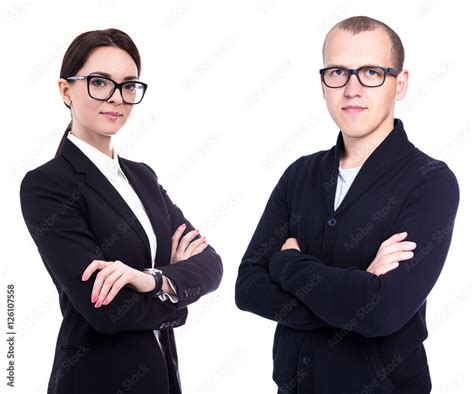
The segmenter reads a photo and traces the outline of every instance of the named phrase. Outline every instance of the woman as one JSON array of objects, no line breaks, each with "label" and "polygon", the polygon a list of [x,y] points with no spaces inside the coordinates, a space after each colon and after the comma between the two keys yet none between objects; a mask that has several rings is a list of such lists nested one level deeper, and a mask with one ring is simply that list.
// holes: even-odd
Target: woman
[{"label": "woman", "polygon": [[44,263],[58,291],[63,319],[58,335],[54,360],[47,393],[63,394],[122,393],[181,393],[173,328],[184,324],[187,316],[187,306],[218,287],[223,273],[221,258],[185,217],[158,182],[156,174],[148,165],[119,157],[111,139],[126,122],[134,105],[143,99],[147,85],[139,80],[141,65],[138,49],[128,35],[117,29],[88,31],[76,37],[65,53],[58,83],[62,99],[71,112],[71,120],[54,158],[27,173],[22,180],[20,193],[23,216]]}]

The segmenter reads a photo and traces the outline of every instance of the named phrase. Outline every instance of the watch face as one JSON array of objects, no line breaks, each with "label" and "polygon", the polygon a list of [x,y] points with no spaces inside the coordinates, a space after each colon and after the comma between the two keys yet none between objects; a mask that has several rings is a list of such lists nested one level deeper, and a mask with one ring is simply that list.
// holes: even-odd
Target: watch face
[{"label": "watch face", "polygon": [[143,271],[149,274],[155,275],[160,272],[161,272],[161,271],[155,268],[147,268]]}]

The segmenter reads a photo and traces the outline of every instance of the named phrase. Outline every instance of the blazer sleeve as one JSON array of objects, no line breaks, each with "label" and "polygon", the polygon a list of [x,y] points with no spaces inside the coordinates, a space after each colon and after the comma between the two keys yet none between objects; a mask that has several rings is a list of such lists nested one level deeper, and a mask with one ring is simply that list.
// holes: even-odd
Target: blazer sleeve
[{"label": "blazer sleeve", "polygon": [[323,327],[331,327],[328,323],[313,313],[302,301],[304,294],[301,289],[292,294],[273,281],[268,268],[270,257],[281,248],[281,246],[290,235],[290,215],[287,203],[287,179],[290,166],[285,171],[270,195],[259,222],[240,264],[235,289],[235,303],[242,310],[251,312],[291,328],[301,330],[312,330]]},{"label": "blazer sleeve", "polygon": [[[401,329],[413,316],[423,304],[438,278],[443,267],[451,241],[455,218],[459,202],[459,187],[454,174],[445,164],[444,168],[429,171],[412,190],[404,201],[399,215],[390,229],[390,236],[396,233],[407,231],[407,240],[417,242],[412,259],[401,261],[398,267],[380,276],[353,267],[345,268],[328,266],[315,257],[303,254],[296,249],[290,249],[276,253],[271,257],[270,268],[271,277],[285,290],[295,295],[316,315],[337,327],[354,331],[366,337],[387,336]],[[305,298],[298,297],[297,291],[313,274],[319,278],[319,282]]]},{"label": "blazer sleeve", "polygon": [[64,292],[74,308],[95,330],[107,334],[113,334],[123,331],[161,329],[165,327],[178,327],[185,323],[187,316],[187,309],[177,310],[169,303],[147,297],[145,293],[139,293],[129,287],[123,287],[109,305],[95,308],[91,300],[92,289],[98,270],[84,283],[81,278],[83,272],[93,259],[104,259],[102,250],[94,238],[85,221],[78,203],[77,190],[68,190],[65,180],[44,171],[32,170],[25,175],[20,185],[20,196],[22,213],[28,229],[49,272],[60,293]]},{"label": "blazer sleeve", "polygon": [[[220,257],[212,246],[209,243],[206,248],[201,252],[186,259],[169,265],[160,266],[163,274],[171,280],[176,290],[178,302],[173,305],[177,308],[182,308],[197,301],[203,296],[217,289],[222,279],[223,273],[223,265]],[[171,233],[173,234],[181,224],[185,223],[186,227],[183,236],[195,228],[185,216],[180,208],[172,202],[167,192],[158,181],[157,176],[153,169],[145,163],[142,163],[150,170],[158,185],[163,197],[171,219]],[[199,235],[193,239],[198,239],[202,237]]]}]

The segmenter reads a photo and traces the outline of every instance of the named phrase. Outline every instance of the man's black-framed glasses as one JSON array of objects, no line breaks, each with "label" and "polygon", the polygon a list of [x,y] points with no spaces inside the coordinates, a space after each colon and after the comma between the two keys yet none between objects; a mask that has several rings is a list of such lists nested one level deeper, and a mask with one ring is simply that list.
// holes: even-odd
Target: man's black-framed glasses
[{"label": "man's black-framed glasses", "polygon": [[119,89],[124,103],[133,105],[141,102],[147,88],[147,84],[137,81],[127,81],[120,83],[118,83],[111,79],[103,76],[95,75],[90,75],[86,76],[72,76],[65,79],[70,80],[87,80],[87,90],[90,97],[97,100],[106,101],[112,97],[116,89]]},{"label": "man's black-framed glasses", "polygon": [[331,67],[320,69],[319,71],[322,76],[325,85],[330,88],[339,88],[345,86],[348,82],[352,74],[355,74],[361,85],[367,87],[377,87],[382,85],[385,81],[387,74],[397,76],[400,72],[398,69],[390,67],[374,66],[364,66],[354,69],[350,69],[343,67]]}]

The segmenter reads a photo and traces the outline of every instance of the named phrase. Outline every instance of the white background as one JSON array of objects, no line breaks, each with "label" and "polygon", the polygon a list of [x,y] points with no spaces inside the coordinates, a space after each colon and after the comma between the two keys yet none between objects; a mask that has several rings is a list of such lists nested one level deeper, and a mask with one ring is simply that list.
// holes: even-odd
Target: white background
[{"label": "white background", "polygon": [[[236,308],[234,301],[234,287],[238,266],[270,193],[285,168],[298,157],[334,146],[339,130],[328,114],[321,92],[318,70],[322,65],[321,48],[326,32],[337,22],[349,16],[367,15],[386,22],[401,36],[406,52],[405,67],[411,72],[407,98],[397,103],[395,116],[403,119],[409,139],[426,153],[447,163],[457,176],[462,194],[450,250],[442,275],[428,298],[427,315],[429,336],[425,343],[435,393],[473,393],[472,379],[472,267],[471,212],[468,207],[473,195],[467,172],[472,172],[472,115],[473,93],[472,18],[467,1],[354,2],[326,1],[169,1],[149,2],[131,1],[62,2],[4,1],[0,4],[1,56],[2,162],[2,261],[0,265],[0,286],[4,301],[1,306],[1,357],[0,392],[25,393],[45,393],[52,364],[56,339],[61,319],[57,292],[28,233],[19,208],[19,184],[25,172],[53,158],[70,116],[60,97],[57,84],[62,58],[71,40],[84,31],[114,27],[128,32],[140,50],[143,64],[141,79],[150,85],[144,101],[134,109],[132,117],[114,141],[122,157],[150,164],[172,199],[221,255],[226,270],[220,288],[191,306],[186,326],[176,329],[182,384],[185,393],[276,393],[271,377],[274,323]],[[16,388],[6,388],[6,292],[9,282],[16,288]]]}]

